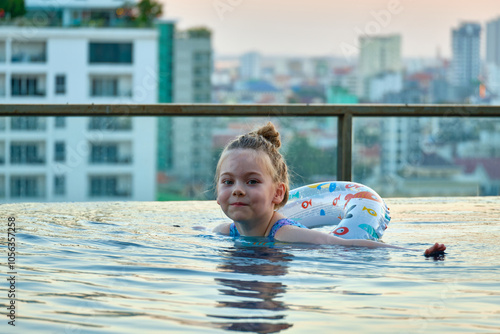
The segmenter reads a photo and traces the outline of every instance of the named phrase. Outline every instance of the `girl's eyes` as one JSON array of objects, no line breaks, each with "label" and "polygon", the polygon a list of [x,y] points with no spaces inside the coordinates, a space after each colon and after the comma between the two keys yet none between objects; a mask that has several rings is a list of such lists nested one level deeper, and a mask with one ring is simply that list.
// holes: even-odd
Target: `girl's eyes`
[{"label": "girl's eyes", "polygon": [[[221,183],[225,185],[231,185],[235,183],[231,180],[225,179],[227,180],[222,180],[222,182]],[[257,180],[253,180],[253,179],[246,182],[250,185],[254,185],[259,183],[259,181]]]}]

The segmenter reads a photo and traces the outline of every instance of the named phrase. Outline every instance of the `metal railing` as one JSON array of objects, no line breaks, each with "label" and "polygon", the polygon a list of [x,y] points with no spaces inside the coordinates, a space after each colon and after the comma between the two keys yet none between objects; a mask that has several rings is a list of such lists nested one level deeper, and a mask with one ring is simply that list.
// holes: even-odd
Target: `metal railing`
[{"label": "metal railing", "polygon": [[41,105],[23,104],[2,104],[0,108],[0,116],[161,116],[212,117],[216,116],[235,117],[245,117],[249,116],[262,117],[335,116],[338,120],[337,179],[347,181],[352,180],[352,141],[353,117],[500,117],[500,106],[468,105],[392,105],[370,104],[342,105],[306,105],[302,104],[264,105],[239,105],[203,104],[101,104],[45,104]]}]

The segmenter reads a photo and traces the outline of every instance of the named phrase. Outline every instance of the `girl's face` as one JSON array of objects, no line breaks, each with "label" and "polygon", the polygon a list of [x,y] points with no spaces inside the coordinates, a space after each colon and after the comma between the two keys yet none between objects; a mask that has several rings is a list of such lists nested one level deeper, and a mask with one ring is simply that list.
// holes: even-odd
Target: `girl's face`
[{"label": "girl's face", "polygon": [[269,159],[265,153],[260,152],[250,149],[237,149],[231,151],[227,154],[220,167],[219,181],[217,187],[217,202],[221,207],[225,214],[234,221],[241,223],[268,224],[273,215],[275,204],[279,204],[283,200],[284,192],[284,185],[275,184],[266,165],[271,163],[264,159]]}]

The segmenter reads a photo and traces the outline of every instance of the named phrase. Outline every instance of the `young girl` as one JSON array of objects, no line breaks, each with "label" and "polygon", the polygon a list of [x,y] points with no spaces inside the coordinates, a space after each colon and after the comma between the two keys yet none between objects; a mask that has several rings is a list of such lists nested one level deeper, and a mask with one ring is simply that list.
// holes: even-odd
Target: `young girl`
[{"label": "young girl", "polygon": [[[273,124],[270,122],[257,130],[238,137],[227,145],[221,155],[217,166],[216,175],[217,202],[228,217],[234,221],[233,223],[223,223],[215,228],[214,232],[235,236],[254,236],[267,237],[273,241],[309,243],[316,244],[331,244],[349,246],[361,246],[373,248],[385,247],[390,248],[402,248],[370,240],[352,239],[345,239],[319,231],[309,229],[301,224],[288,219],[276,211],[285,205],[289,196],[289,180],[287,166],[282,155],[278,150],[281,145],[280,136]],[[443,253],[446,248],[443,244],[437,243],[423,252],[427,257]]]}]

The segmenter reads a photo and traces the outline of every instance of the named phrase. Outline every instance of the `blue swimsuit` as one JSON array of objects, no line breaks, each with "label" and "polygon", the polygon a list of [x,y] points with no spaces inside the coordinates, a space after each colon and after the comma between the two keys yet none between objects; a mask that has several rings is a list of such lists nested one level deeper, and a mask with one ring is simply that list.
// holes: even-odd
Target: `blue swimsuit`
[{"label": "blue swimsuit", "polygon": [[[266,237],[271,241],[275,241],[275,236],[278,230],[282,227],[288,225],[296,226],[302,228],[306,228],[307,230],[307,227],[299,223],[292,220],[286,219],[288,218],[285,218],[278,220],[273,226],[268,236]],[[234,222],[230,225],[230,234],[228,234],[232,237],[239,237],[240,235],[239,231],[238,231]]]}]

